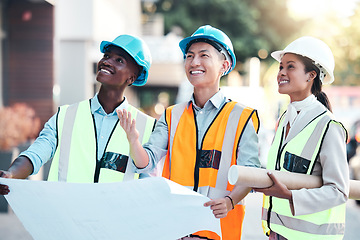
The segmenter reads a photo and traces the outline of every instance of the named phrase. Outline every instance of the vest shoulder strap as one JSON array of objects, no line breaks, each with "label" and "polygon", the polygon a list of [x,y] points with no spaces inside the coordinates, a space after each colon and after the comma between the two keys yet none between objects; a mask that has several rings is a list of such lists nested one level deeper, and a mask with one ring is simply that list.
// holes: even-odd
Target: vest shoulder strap
[{"label": "vest shoulder strap", "polygon": [[239,103],[236,103],[233,110],[238,111],[241,113],[241,117],[242,121],[244,121],[243,127],[245,127],[250,120],[251,118],[255,132],[258,133],[260,126],[260,122],[257,110],[249,107],[247,107]]},{"label": "vest shoulder strap", "polygon": [[[183,103],[178,104],[168,107],[166,110],[165,115],[165,119],[168,126],[169,137],[174,134],[176,130],[176,126],[173,126],[172,122],[174,122],[178,123],[184,111],[188,106],[186,105],[189,103],[185,102]],[[189,108],[191,106],[190,104]]]},{"label": "vest shoulder strap", "polygon": [[320,140],[325,134],[327,130],[328,125],[332,119],[331,118],[328,114],[324,114],[317,124],[307,141],[302,151],[301,156],[305,157],[307,159],[311,159],[315,151],[319,141],[323,141],[321,140]]}]

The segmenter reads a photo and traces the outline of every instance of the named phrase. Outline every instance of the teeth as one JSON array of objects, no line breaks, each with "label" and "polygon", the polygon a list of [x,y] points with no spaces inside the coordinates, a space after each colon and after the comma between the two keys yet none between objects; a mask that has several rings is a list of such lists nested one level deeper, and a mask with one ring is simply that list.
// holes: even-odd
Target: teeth
[{"label": "teeth", "polygon": [[201,71],[191,71],[191,74],[200,74],[204,72]]},{"label": "teeth", "polygon": [[109,71],[105,69],[100,69],[100,73],[101,72],[108,74],[111,74],[110,71]]},{"label": "teeth", "polygon": [[280,85],[281,84],[288,83],[288,81],[287,80],[283,80],[278,83]]}]

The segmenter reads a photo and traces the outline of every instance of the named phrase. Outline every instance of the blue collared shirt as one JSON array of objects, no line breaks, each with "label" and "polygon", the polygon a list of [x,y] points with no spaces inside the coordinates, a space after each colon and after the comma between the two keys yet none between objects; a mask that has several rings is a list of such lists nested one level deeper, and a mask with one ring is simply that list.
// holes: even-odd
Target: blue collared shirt
[{"label": "blue collared shirt", "polygon": [[[166,155],[168,146],[168,127],[165,118],[165,112],[160,118],[156,125],[156,126],[150,137],[149,141],[143,145],[149,156],[149,162],[148,166],[142,169],[137,169],[137,173],[144,173],[148,172],[156,166],[159,161]],[[188,103],[188,107],[191,102],[194,107],[195,116],[198,127],[198,145],[199,147],[207,129],[218,113],[228,100],[221,90],[220,90],[206,102],[203,108],[198,107],[195,103],[193,95]],[[260,163],[258,153],[258,137],[251,120],[245,127],[245,129],[238,147],[238,154],[237,163],[238,165],[254,167],[260,167]]]},{"label": "blue collared shirt", "polygon": [[[48,161],[53,158],[56,148],[57,144],[57,140],[56,119],[57,114],[55,114],[45,123],[44,127],[40,133],[38,138],[34,142],[28,149],[20,154],[29,158],[33,165],[34,169],[32,175],[36,174],[43,165]],[[93,114],[95,121],[95,125],[97,137],[98,151],[98,155],[97,153],[98,161],[102,156],[104,151],[109,137],[118,119],[117,115],[116,110],[109,114],[106,113],[100,103],[97,94],[91,99],[91,113]],[[128,104],[127,100],[125,97],[124,101],[115,109],[128,109]]]}]

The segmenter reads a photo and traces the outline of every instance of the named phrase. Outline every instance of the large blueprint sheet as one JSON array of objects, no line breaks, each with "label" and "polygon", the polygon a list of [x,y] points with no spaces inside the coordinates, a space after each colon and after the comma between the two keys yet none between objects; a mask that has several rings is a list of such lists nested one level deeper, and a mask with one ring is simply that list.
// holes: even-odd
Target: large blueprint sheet
[{"label": "large blueprint sheet", "polygon": [[220,221],[213,216],[211,209],[202,205],[209,199],[171,181],[158,177],[150,178],[119,183],[99,183],[95,184],[51,182],[8,179],[0,178],[0,182],[9,186],[11,192],[5,197],[15,213],[27,230],[35,240],[74,240],[110,240],[114,239],[131,240],[141,239],[174,240],[191,233],[201,230],[211,230],[221,235]]}]

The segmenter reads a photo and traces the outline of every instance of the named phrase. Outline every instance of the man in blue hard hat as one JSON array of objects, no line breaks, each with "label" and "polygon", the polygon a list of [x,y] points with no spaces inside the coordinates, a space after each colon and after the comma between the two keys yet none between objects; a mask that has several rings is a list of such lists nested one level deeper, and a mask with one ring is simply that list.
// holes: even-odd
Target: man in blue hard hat
[{"label": "man in blue hard hat", "polygon": [[130,145],[130,154],[134,161],[139,173],[150,171],[162,157],[166,155],[163,169],[162,176],[209,197],[211,201],[204,203],[206,207],[210,206],[215,216],[221,220],[222,237],[211,231],[200,231],[184,237],[182,239],[220,239],[231,240],[240,239],[245,209],[242,200],[250,190],[249,188],[242,188],[228,184],[227,177],[229,168],[233,165],[260,167],[260,162],[258,158],[258,137],[259,121],[256,110],[244,106],[230,100],[225,97],[219,86],[220,78],[230,72],[235,67],[236,61],[232,44],[229,38],[224,32],[209,25],[205,25],[197,29],[192,36],[182,40],[179,45],[184,55],[185,63],[184,67],[188,79],[195,89],[189,101],[169,107],[160,118],[148,142],[142,147],[138,137],[139,133],[135,130],[135,121],[131,121],[132,115],[123,110],[118,110],[121,125],[127,133]]},{"label": "man in blue hard hat", "polygon": [[[112,182],[138,178],[131,161],[129,161],[129,149],[126,136],[120,126],[116,111],[125,109],[133,113],[139,124],[140,139],[144,144],[148,139],[155,123],[155,119],[144,114],[129,104],[124,95],[125,88],[131,85],[141,86],[146,83],[151,62],[150,52],[144,41],[137,37],[129,35],[120,35],[112,41],[102,41],[99,49],[104,54],[98,63],[97,68],[96,80],[101,83],[100,90],[94,97],[72,105],[59,107],[57,112],[45,125],[39,136],[31,146],[17,157],[7,171],[0,171],[0,177],[24,179],[31,174],[36,174],[39,170],[48,160],[52,159],[48,180],[57,181],[90,183],[93,182]],[[0,185],[0,194],[7,195],[11,189],[4,185]]]}]

